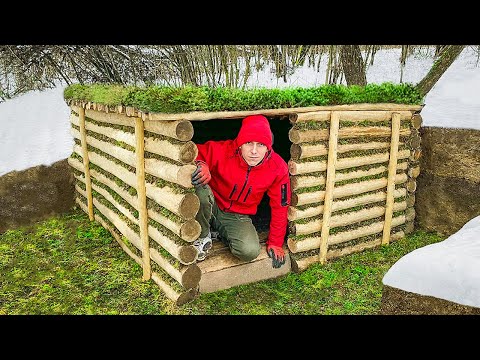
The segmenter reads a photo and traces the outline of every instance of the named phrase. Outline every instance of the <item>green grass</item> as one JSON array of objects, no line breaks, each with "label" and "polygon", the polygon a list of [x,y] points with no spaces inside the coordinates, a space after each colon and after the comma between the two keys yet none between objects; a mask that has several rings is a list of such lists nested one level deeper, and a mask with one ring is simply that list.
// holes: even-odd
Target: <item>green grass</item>
[{"label": "green grass", "polygon": [[369,250],[330,261],[326,265],[314,264],[302,273],[290,273],[286,276],[206,294],[201,294],[194,300],[180,307],[175,306],[152,280],[142,281],[142,268],[122,250],[108,231],[96,222],[90,222],[87,215],[78,209],[71,212],[30,226],[8,231],[0,235],[0,314],[196,314],[377,314],[380,305],[383,285],[382,278],[389,268],[402,256],[420,247],[444,240],[437,234],[418,231],[401,240],[384,247]]}]

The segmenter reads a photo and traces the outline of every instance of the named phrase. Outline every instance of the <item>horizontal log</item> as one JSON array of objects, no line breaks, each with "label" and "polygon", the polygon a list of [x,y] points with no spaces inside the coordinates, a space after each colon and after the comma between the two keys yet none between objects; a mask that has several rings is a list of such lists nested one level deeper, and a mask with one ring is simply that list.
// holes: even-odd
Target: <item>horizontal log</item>
[{"label": "horizontal log", "polygon": [[[104,122],[104,123],[117,125],[135,127],[135,120],[125,115],[112,112],[107,113],[104,111],[98,111],[91,109],[85,109],[85,116],[99,122]],[[73,106],[72,109],[78,113],[78,107]]]},{"label": "horizontal log", "polygon": [[[378,192],[344,200],[334,200],[332,204],[332,212],[347,209],[358,206],[370,204],[387,200],[386,199],[386,191],[378,191]],[[303,210],[299,210],[293,206],[289,206],[288,211],[288,220],[291,221],[317,216],[323,214],[324,208],[323,204],[318,206],[313,206]],[[402,197],[406,195],[406,188],[401,188],[394,190],[394,198]]]},{"label": "horizontal log", "polygon": [[190,121],[186,120],[169,121],[165,121],[157,122],[159,121],[144,120],[144,127],[145,131],[147,131],[180,140],[184,141],[188,141],[192,139],[194,132],[193,126]]},{"label": "horizontal log", "polygon": [[[88,130],[108,137],[115,140],[123,142],[133,147],[136,147],[136,142],[134,133],[127,132],[110,127],[106,126],[101,126],[94,124],[87,119],[85,126],[86,130]],[[78,117],[72,114],[70,118],[71,123],[78,126],[79,122]]]},{"label": "horizontal log", "polygon": [[[353,110],[351,111],[337,111],[340,121],[359,122],[365,121],[378,122],[388,121],[392,119],[392,115],[393,111],[371,110],[372,111],[364,110]],[[310,112],[290,115],[289,119],[291,123],[311,121],[324,122],[330,120],[331,111],[318,111],[316,112]],[[401,121],[411,119],[412,115],[412,111],[395,111],[395,112],[400,114]]]},{"label": "horizontal log", "polygon": [[[350,127],[344,127],[339,129],[338,135],[338,139],[367,137],[369,136],[374,137],[387,137],[391,136],[391,128],[389,127],[376,126],[368,127],[356,127],[352,126]],[[297,144],[306,142],[310,142],[328,140],[329,134],[329,129],[311,130],[300,130],[292,127],[289,131],[289,138],[292,143]],[[411,134],[411,128],[400,129],[400,136],[407,136]]]},{"label": "horizontal log", "polygon": [[[344,256],[380,246],[382,242],[382,237],[377,237],[376,239],[349,246],[339,249],[329,249],[327,252],[327,260],[342,257]],[[311,265],[315,263],[319,262],[319,255],[314,255],[299,259],[295,259],[291,256],[291,261],[292,271],[296,273],[301,272],[305,270]],[[399,231],[390,235],[390,242],[395,241],[401,239],[405,237],[404,231]]]},{"label": "horizontal log", "polygon": [[175,258],[185,265],[189,265],[193,263],[197,258],[198,252],[193,245],[179,245],[174,241],[168,237],[162,234],[159,230],[152,226],[148,224],[148,235],[157,243],[164,249],[167,251]]},{"label": "horizontal log", "polygon": [[267,109],[263,109],[240,111],[220,111],[214,112],[196,111],[185,113],[179,113],[175,114],[169,113],[148,113],[147,117],[150,120],[186,120],[197,121],[219,119],[236,119],[243,118],[250,115],[279,116],[287,115],[298,113],[321,111],[362,111],[375,110],[408,111],[419,111],[424,107],[421,105],[413,105],[384,103],[364,103],[360,104],[333,105],[327,106],[315,106],[291,108]]},{"label": "horizontal log", "polygon": [[193,162],[196,158],[198,154],[198,149],[195,143],[191,141],[189,141],[179,144],[173,144],[169,141],[151,137],[145,137],[145,151],[160,155],[171,159],[180,163],[185,164]]},{"label": "horizontal log", "polygon": [[180,223],[175,222],[157,212],[153,209],[148,209],[147,212],[148,216],[152,219],[164,226],[182,239],[186,241],[191,242],[195,240],[199,237],[201,231],[201,227],[197,220],[193,219],[185,220]]},{"label": "horizontal log", "polygon": [[[336,227],[345,226],[367,220],[373,219],[385,215],[385,206],[374,206],[376,207],[367,208],[344,214],[332,215],[330,219],[330,229]],[[297,223],[291,222],[289,228],[292,235],[306,235],[321,231],[323,220],[322,218],[316,218],[306,223]],[[394,203],[394,211],[401,211],[405,210],[407,206],[405,201]]]},{"label": "horizontal log", "polygon": [[[113,181],[101,173],[94,169],[90,169],[90,175],[98,181],[107,186],[114,191],[133,207],[137,210],[138,201],[138,197],[130,195],[127,191],[120,187]],[[83,174],[83,166],[77,159],[69,157],[68,162],[72,167],[82,172]]]},{"label": "horizontal log", "polygon": [[[290,150],[290,155],[293,160],[299,160],[311,157],[319,156],[323,156],[328,154],[328,149],[327,144],[322,143],[320,144],[310,144],[304,143],[302,144],[292,144]],[[338,144],[337,147],[337,153],[345,153],[351,151],[359,151],[370,150],[375,149],[390,148],[390,142],[368,142],[366,143]],[[401,141],[398,145],[404,145]]]},{"label": "horizontal log", "polygon": [[[342,185],[334,188],[333,193],[333,198],[336,199],[338,198],[356,195],[376,190],[383,188],[387,186],[387,178],[381,178],[379,179],[367,180],[359,182]],[[291,198],[291,206],[297,206],[315,203],[323,201],[325,196],[325,191],[319,191],[300,193],[292,193]],[[396,174],[395,179],[395,184],[401,184],[406,182],[408,177],[404,174]]]},{"label": "horizontal log", "polygon": [[[157,202],[159,205],[164,207],[184,219],[189,219],[194,218],[198,211],[200,206],[199,198],[194,193],[177,194],[170,187],[166,186],[161,188],[146,182],[146,187],[147,197]],[[89,152],[89,157],[90,161],[120,179],[128,185],[135,188],[137,187],[136,176],[125,168],[93,152]],[[74,146],[74,151],[81,156],[81,148],[77,145]]]},{"label": "horizontal log", "polygon": [[[95,147],[103,152],[108,154],[130,166],[136,167],[136,157],[135,153],[126,149],[117,146],[111,143],[100,140],[88,135],[86,137],[88,145]],[[71,132],[74,138],[80,139],[80,132],[73,128],[72,127]]]},{"label": "horizontal log", "polygon": [[[92,182],[92,189],[99,193],[100,194],[107,200],[121,213],[125,216],[133,223],[137,225],[139,225],[139,220],[133,216],[129,209],[128,209],[122,205],[115,199],[113,197],[108,191]],[[81,176],[75,175],[74,176],[75,178],[85,184],[85,178]]]},{"label": "horizontal log", "polygon": [[154,248],[150,248],[150,258],[156,263],[167,273],[174,279],[182,286],[186,289],[191,289],[197,287],[200,281],[201,277],[201,271],[197,264],[192,264],[188,266],[183,266],[179,269],[176,268],[166,259]]},{"label": "horizontal log", "polygon": [[[388,162],[390,157],[389,152],[385,152],[385,153],[362,156],[343,158],[338,159],[336,163],[335,169],[340,170],[367,165],[372,165],[374,164]],[[327,162],[326,160],[320,161],[298,162],[291,159],[288,162],[289,171],[291,175],[298,175],[324,171],[326,170]],[[399,150],[397,157],[398,160],[407,159],[410,155],[410,149]]]},{"label": "horizontal log", "polygon": [[[94,215],[95,220],[99,222],[102,226],[110,232],[113,237],[124,251],[135,261],[143,268],[143,264],[142,259],[132,252],[126,245],[122,240],[119,235],[115,232],[113,228],[106,223],[99,215],[95,214]],[[88,214],[88,209],[86,205],[77,197],[75,201],[82,209],[82,210]]]},{"label": "horizontal log", "polygon": [[185,292],[180,293],[176,291],[169,285],[163,280],[161,278],[156,272],[152,272],[151,276],[152,280],[156,283],[168,298],[173,301],[175,305],[180,306],[194,299],[198,292],[197,289],[193,289],[185,290]]},{"label": "horizontal log", "polygon": [[173,183],[178,184],[186,188],[190,188],[193,187],[191,180],[191,176],[196,169],[196,166],[192,164],[178,165],[164,161],[152,158],[146,158],[145,161],[145,169],[146,173],[156,176],[162,179]]},{"label": "horizontal log", "polygon": [[[335,182],[339,182],[349,180],[370,176],[377,175],[385,172],[388,170],[387,166],[383,166],[373,167],[367,170],[361,170],[353,171],[346,173],[337,171],[335,177]],[[294,175],[290,177],[291,183],[291,189],[296,190],[302,188],[324,185],[325,183],[325,176],[321,175],[316,176],[310,175]],[[408,162],[402,162],[397,164],[397,170],[406,170],[408,167]]]},{"label": "horizontal log", "polygon": [[[335,234],[329,236],[328,241],[328,245],[332,245],[342,243],[362,237],[377,234],[383,231],[384,221],[379,221],[366,226],[365,226]],[[302,252],[320,248],[321,236],[316,236],[314,237],[308,237],[300,240],[296,240],[292,238],[288,239],[287,243],[289,250],[293,253]],[[391,228],[404,224],[407,221],[412,221],[415,216],[415,212],[413,208],[409,208],[405,211],[406,215],[400,215],[393,218],[391,224]]]}]

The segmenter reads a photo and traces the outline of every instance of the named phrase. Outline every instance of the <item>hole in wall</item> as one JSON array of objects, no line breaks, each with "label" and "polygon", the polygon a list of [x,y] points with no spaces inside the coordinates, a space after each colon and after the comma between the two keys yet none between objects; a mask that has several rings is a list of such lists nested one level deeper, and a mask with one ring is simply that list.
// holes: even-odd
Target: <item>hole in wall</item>
[{"label": "hole in wall", "polygon": [[[216,119],[201,121],[192,121],[194,132],[192,141],[198,145],[210,140],[221,141],[219,140],[235,139],[240,129],[243,117],[236,119]],[[291,143],[288,136],[291,125],[287,117],[283,116],[271,116],[267,118],[274,137],[273,150],[283,158],[287,164],[290,159],[290,151]],[[252,221],[258,232],[268,232],[271,215],[270,216],[269,197],[265,194],[257,210],[257,214],[252,216]]]}]

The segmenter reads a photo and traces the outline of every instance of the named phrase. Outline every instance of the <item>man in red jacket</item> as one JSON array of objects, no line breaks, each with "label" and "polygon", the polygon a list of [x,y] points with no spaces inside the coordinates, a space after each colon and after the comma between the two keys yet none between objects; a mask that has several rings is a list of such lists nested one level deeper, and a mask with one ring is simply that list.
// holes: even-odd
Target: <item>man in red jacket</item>
[{"label": "man in red jacket", "polygon": [[279,269],[285,262],[284,241],[287,229],[287,212],[291,197],[288,167],[285,161],[272,149],[273,137],[267,118],[261,115],[253,115],[243,119],[241,128],[235,140],[209,141],[198,145],[198,155],[196,159],[197,169],[192,175],[192,183],[200,200],[200,208],[196,218],[202,228],[200,236],[194,243],[199,251],[198,260],[204,260],[207,251],[212,247],[210,226],[217,231],[222,239],[229,247],[233,255],[244,261],[254,260],[259,255],[261,248],[257,232],[249,215],[255,215],[264,193],[268,193],[271,217],[266,245],[267,253],[272,259],[272,266]]}]

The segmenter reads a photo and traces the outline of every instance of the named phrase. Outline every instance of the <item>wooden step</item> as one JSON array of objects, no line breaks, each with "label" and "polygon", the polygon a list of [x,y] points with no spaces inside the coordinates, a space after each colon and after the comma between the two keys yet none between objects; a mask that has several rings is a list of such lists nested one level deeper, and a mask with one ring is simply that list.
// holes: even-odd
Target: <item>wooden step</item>
[{"label": "wooden step", "polygon": [[203,273],[199,285],[199,293],[206,293],[213,292],[241,285],[281,276],[291,272],[291,266],[290,257],[287,249],[285,249],[286,261],[284,265],[278,269],[272,268],[272,259],[267,255],[265,244],[262,244],[261,252],[257,258],[249,262],[241,261],[230,253],[229,248],[219,241],[213,241],[213,247],[208,254],[205,260],[197,263]]}]

